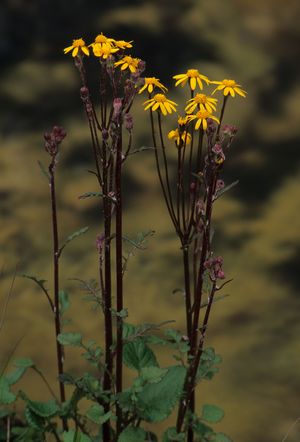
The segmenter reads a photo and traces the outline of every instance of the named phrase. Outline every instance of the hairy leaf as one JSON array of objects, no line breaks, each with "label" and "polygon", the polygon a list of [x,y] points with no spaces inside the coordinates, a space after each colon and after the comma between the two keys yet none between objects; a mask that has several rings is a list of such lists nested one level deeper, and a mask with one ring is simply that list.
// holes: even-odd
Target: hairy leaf
[{"label": "hairy leaf", "polygon": [[217,433],[214,438],[213,442],[233,442],[231,438],[229,438],[226,434],[222,433]]},{"label": "hairy leaf", "polygon": [[20,395],[26,403],[28,408],[36,415],[42,418],[48,418],[58,414],[59,410],[59,407],[55,400],[50,400],[46,402],[33,401],[28,398],[23,392],[20,392]]},{"label": "hairy leaf", "polygon": [[19,358],[14,360],[14,365],[18,367],[27,368],[33,367],[34,365],[34,363],[31,358]]},{"label": "hairy leaf", "polygon": [[59,297],[60,315],[62,315],[68,310],[70,306],[70,302],[68,293],[62,290],[60,291],[59,292]]},{"label": "hairy leaf", "polygon": [[26,371],[26,368],[22,367],[18,367],[18,368],[11,373],[10,373],[5,376],[10,386],[18,382]]},{"label": "hairy leaf", "polygon": [[118,442],[145,442],[146,434],[146,433],[142,428],[138,428],[130,426],[129,426],[124,430],[123,430],[118,439]]},{"label": "hairy leaf", "polygon": [[72,241],[83,234],[87,232],[89,228],[88,226],[85,227],[80,229],[76,231],[67,237],[65,241],[61,247],[60,246],[60,254],[64,248]]},{"label": "hairy leaf", "polygon": [[83,194],[78,197],[80,199],[84,199],[94,197],[101,197],[104,195],[100,192],[87,192]]},{"label": "hairy leaf", "polygon": [[59,343],[65,346],[70,346],[81,347],[82,345],[82,336],[80,333],[76,332],[69,332],[65,333],[62,333],[58,335],[57,339]]},{"label": "hairy leaf", "polygon": [[44,427],[45,423],[45,419],[37,415],[27,406],[25,409],[25,416],[28,423],[34,429],[42,431]]},{"label": "hairy leaf", "polygon": [[10,390],[10,386],[9,382],[6,377],[5,378],[4,376],[0,378],[0,404],[9,404],[13,403],[16,399],[16,396]]},{"label": "hairy leaf", "polygon": [[140,338],[136,340],[131,342],[125,343],[123,351],[123,360],[124,364],[130,368],[134,369],[138,371],[145,367],[158,366],[156,358],[153,352]]},{"label": "hairy leaf", "polygon": [[175,426],[170,428],[168,428],[163,435],[163,437],[162,442],[184,442],[185,438],[185,434],[183,433],[177,433]]},{"label": "hairy leaf", "polygon": [[151,383],[156,383],[160,382],[165,375],[167,373],[168,369],[163,369],[155,366],[151,366],[149,367],[143,367],[140,372],[140,378],[142,382]]},{"label": "hairy leaf", "polygon": [[69,430],[68,432],[64,432],[63,435],[63,442],[92,442],[92,439],[88,436],[84,434],[79,431],[73,430]]},{"label": "hairy leaf", "polygon": [[104,407],[98,404],[93,404],[86,413],[86,416],[92,421],[97,424],[101,425],[111,418],[112,412],[110,411],[106,413],[104,413]]},{"label": "hairy leaf", "polygon": [[155,384],[149,384],[144,387],[138,397],[138,406],[140,410],[139,414],[141,418],[149,422],[159,422],[167,418],[171,413],[181,395],[185,377],[186,371],[185,367],[181,366],[173,366],[168,369],[168,371],[161,381]]},{"label": "hairy leaf", "polygon": [[222,420],[224,416],[224,410],[219,407],[214,405],[206,404],[204,406],[203,404],[201,419],[202,419],[210,423],[216,423]]}]

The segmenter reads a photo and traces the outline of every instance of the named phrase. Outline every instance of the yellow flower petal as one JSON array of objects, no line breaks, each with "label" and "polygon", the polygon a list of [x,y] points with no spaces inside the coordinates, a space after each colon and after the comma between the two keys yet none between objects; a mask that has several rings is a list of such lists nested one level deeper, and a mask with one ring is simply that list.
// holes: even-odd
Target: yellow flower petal
[{"label": "yellow flower petal", "polygon": [[72,56],[75,57],[77,56],[79,49],[78,47],[75,47],[72,52]]},{"label": "yellow flower petal", "polygon": [[[190,78],[190,86],[192,90],[195,90],[197,82],[197,81],[195,77],[191,77],[193,78]],[[198,83],[199,85],[199,80]]]},{"label": "yellow flower petal", "polygon": [[89,49],[85,46],[84,46],[80,49],[82,49],[83,53],[87,55],[88,57],[89,55]]}]

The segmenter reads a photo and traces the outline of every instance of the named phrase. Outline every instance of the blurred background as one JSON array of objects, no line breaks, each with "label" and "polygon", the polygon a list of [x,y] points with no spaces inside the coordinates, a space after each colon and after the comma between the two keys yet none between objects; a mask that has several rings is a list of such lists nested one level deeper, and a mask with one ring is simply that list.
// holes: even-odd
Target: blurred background
[{"label": "blurred background", "polygon": [[[212,79],[233,78],[248,91],[248,97],[231,100],[223,122],[238,125],[239,132],[230,152],[223,177],[227,185],[239,178],[239,184],[215,205],[215,252],[224,256],[226,276],[235,280],[224,290],[231,295],[214,306],[207,344],[215,347],[224,359],[219,376],[199,387],[199,403],[215,403],[225,409],[225,419],[216,428],[229,434],[235,442],[282,441],[291,424],[300,416],[300,305],[299,286],[300,230],[299,226],[300,56],[299,0],[264,0],[151,0],[147,1],[45,0],[2,0],[0,6],[0,236],[1,257],[0,305],[2,311],[15,269],[49,280],[48,287],[52,287],[51,230],[48,186],[37,165],[37,159],[47,164],[48,159],[43,149],[43,133],[55,124],[62,125],[69,133],[62,147],[58,170],[60,231],[61,238],[88,224],[90,230],[66,249],[62,259],[61,286],[69,292],[72,304],[69,315],[74,321],[67,329],[80,331],[88,338],[103,338],[101,312],[92,310],[73,278],[97,278],[96,235],[101,232],[101,212],[96,200],[79,200],[78,196],[85,192],[97,190],[94,177],[87,172],[93,165],[88,131],[79,95],[80,83],[72,59],[63,55],[63,48],[70,45],[73,38],[82,37],[90,43],[100,31],[116,39],[135,40],[132,54],[147,62],[146,76],[156,76],[170,88],[169,97],[183,104],[184,90],[175,87],[171,76],[195,67]],[[157,233],[149,241],[147,250],[132,258],[126,278],[126,306],[129,310],[129,322],[138,323],[176,319],[175,327],[183,330],[183,302],[180,295],[173,295],[172,290],[182,285],[179,244],[176,240],[162,200],[151,151],[132,156],[125,169],[125,232],[130,236],[151,229]],[[17,278],[0,335],[0,368],[4,365],[18,342],[14,357],[31,356],[56,387],[54,328],[47,301],[31,281]],[[139,98],[135,104],[135,125],[134,148],[151,144],[149,124]],[[24,390],[41,399],[48,393],[34,374],[27,374],[22,384]],[[67,369],[78,375],[88,368],[81,362],[79,352],[67,351]],[[287,441],[300,441],[300,426],[295,426]],[[97,81],[96,62],[90,73],[91,80]],[[170,364],[170,355],[160,354],[162,363]]]}]

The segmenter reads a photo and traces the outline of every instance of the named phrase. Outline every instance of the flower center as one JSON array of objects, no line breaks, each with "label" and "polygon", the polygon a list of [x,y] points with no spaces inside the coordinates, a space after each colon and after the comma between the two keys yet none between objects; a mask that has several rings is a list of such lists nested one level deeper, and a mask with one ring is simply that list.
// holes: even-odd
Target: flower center
[{"label": "flower center", "polygon": [[96,43],[106,43],[107,41],[107,37],[103,36],[105,35],[100,34],[96,37],[95,42]]},{"label": "flower center", "polygon": [[167,100],[164,94],[157,94],[152,98],[157,102],[163,102],[167,101]]},{"label": "flower center", "polygon": [[189,77],[198,77],[199,75],[199,73],[197,69],[190,69],[188,70],[186,75]]},{"label": "flower center", "polygon": [[194,99],[194,100],[196,103],[200,103],[205,104],[207,102],[207,98],[205,94],[197,94]]},{"label": "flower center", "polygon": [[85,44],[84,40],[80,38],[81,39],[77,39],[73,40],[73,47],[81,47],[85,46]]},{"label": "flower center", "polygon": [[228,87],[231,87],[235,85],[237,83],[233,80],[229,79],[224,79],[223,82],[224,85]]},{"label": "flower center", "polygon": [[211,115],[211,113],[206,110],[201,110],[197,112],[196,117],[199,119],[205,119],[210,117]]}]

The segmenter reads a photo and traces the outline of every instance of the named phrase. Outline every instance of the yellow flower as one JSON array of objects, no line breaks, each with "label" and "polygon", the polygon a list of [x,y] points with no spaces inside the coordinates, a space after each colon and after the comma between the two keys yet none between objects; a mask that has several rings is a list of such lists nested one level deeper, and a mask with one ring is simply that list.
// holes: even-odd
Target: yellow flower
[{"label": "yellow flower", "polygon": [[103,57],[101,58],[106,59],[119,50],[118,48],[114,48],[109,44],[102,44],[96,43],[92,45],[94,55],[98,57]]},{"label": "yellow flower", "polygon": [[101,33],[96,36],[94,43],[93,43],[89,46],[92,46],[96,44],[101,46],[104,45],[112,45],[115,41],[114,39],[106,37],[106,36]]},{"label": "yellow flower", "polygon": [[191,90],[195,90],[197,83],[201,90],[203,89],[203,85],[202,81],[205,81],[207,85],[210,82],[208,78],[202,74],[201,75],[197,69],[190,69],[184,74],[179,74],[172,77],[176,80],[175,86],[178,86],[180,83],[182,87],[188,82],[191,89]]},{"label": "yellow flower", "polygon": [[246,91],[245,91],[241,89],[241,85],[237,84],[234,80],[230,79],[225,79],[221,81],[211,81],[211,83],[216,84],[219,86],[213,91],[213,95],[217,90],[219,90],[223,91],[224,96],[228,96],[229,93],[232,97],[235,97],[235,93],[243,97],[246,97]]},{"label": "yellow flower", "polygon": [[197,130],[202,127],[204,131],[205,130],[207,129],[207,119],[209,118],[215,121],[219,124],[220,124],[219,120],[208,111],[206,110],[200,110],[194,115],[189,115],[188,118],[189,121],[197,120],[195,125],[195,129]]},{"label": "yellow flower", "polygon": [[200,110],[206,110],[211,113],[214,111],[216,111],[216,107],[217,99],[208,96],[204,94],[196,94],[195,97],[189,100],[185,110],[188,113],[192,113],[197,108]]},{"label": "yellow flower", "polygon": [[164,94],[160,94],[153,95],[155,96],[151,99],[144,102],[143,105],[146,105],[144,109],[145,110],[151,109],[153,111],[160,109],[163,114],[163,115],[167,115],[167,113],[171,114],[172,112],[176,112],[176,108],[177,104],[174,102],[168,99],[167,98]]},{"label": "yellow flower", "polygon": [[132,73],[136,72],[137,68],[138,68],[138,64],[140,60],[138,58],[134,58],[130,56],[124,56],[122,59],[117,62],[114,63],[115,66],[121,66],[121,70],[125,70],[125,69],[129,68],[130,72]]},{"label": "yellow flower", "polygon": [[125,49],[132,48],[132,44],[130,44],[134,41],[127,42],[123,40],[115,40],[114,43],[114,45],[120,49]]},{"label": "yellow flower", "polygon": [[140,89],[138,93],[141,94],[143,91],[147,89],[148,93],[152,93],[154,89],[154,87],[156,87],[160,88],[163,92],[167,91],[167,88],[161,83],[160,83],[159,79],[158,79],[154,77],[146,77],[144,78],[145,82],[141,89]]},{"label": "yellow flower", "polygon": [[85,55],[89,56],[89,50],[85,43],[85,41],[81,38],[79,39],[75,39],[74,38],[73,43],[71,46],[64,48],[64,54],[66,54],[72,50],[72,56],[75,57],[78,55],[79,51],[81,52],[82,51]]},{"label": "yellow flower", "polygon": [[181,126],[185,125],[189,122],[188,120],[188,116],[182,117],[180,116],[178,119],[178,125]]},{"label": "yellow flower", "polygon": [[177,146],[178,146],[182,143],[188,145],[186,144],[190,144],[192,138],[190,134],[186,131],[183,131],[181,134],[178,129],[174,129],[176,130],[172,130],[168,133],[168,137],[170,140],[174,140]]}]

